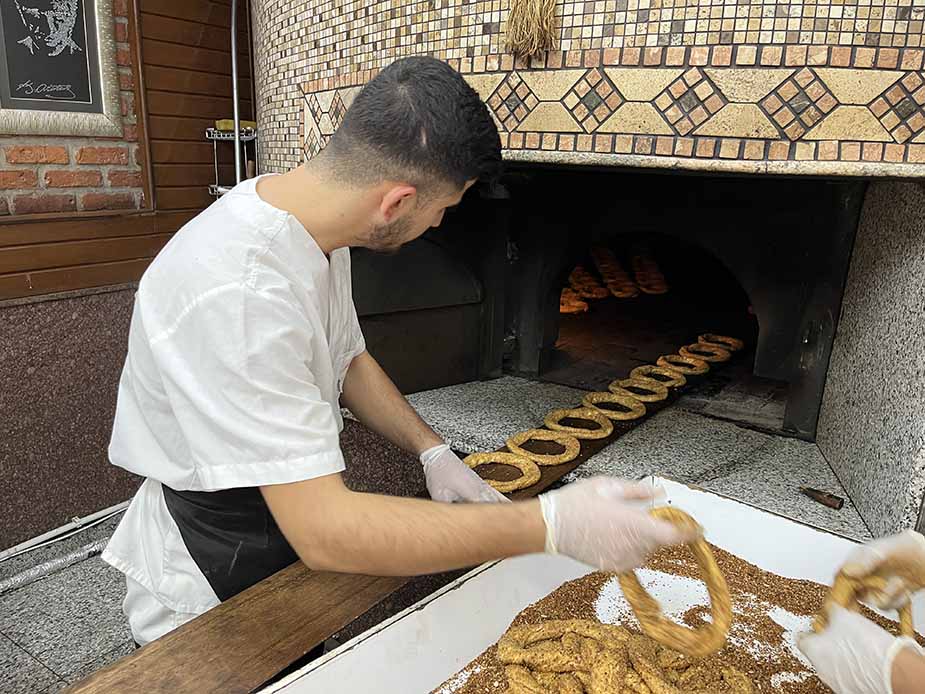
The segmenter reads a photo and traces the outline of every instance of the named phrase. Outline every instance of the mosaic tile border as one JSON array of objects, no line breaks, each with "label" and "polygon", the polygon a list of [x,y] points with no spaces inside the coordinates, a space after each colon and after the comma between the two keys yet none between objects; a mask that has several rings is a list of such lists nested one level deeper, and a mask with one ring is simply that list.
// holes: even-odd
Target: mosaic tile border
[{"label": "mosaic tile border", "polygon": [[[925,51],[918,49],[810,46],[716,46],[550,52],[542,60],[516,61],[508,54],[452,62],[487,102],[499,126],[505,156],[508,160],[722,170],[743,172],[875,176],[925,176]],[[302,84],[304,103],[301,148],[306,159],[320,151],[357,91],[376,71],[366,70]]]}]

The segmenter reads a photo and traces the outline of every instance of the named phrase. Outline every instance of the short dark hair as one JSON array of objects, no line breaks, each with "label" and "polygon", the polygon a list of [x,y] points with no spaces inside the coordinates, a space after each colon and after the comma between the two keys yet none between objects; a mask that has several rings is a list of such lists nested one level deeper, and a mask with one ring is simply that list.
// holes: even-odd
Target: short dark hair
[{"label": "short dark hair", "polygon": [[408,57],[393,62],[369,82],[358,94],[320,157],[336,178],[346,183],[371,185],[387,179],[404,180],[422,189],[432,188],[436,182],[461,188],[468,180],[494,178],[501,169],[500,136],[486,105],[459,73],[444,62],[429,57]]}]

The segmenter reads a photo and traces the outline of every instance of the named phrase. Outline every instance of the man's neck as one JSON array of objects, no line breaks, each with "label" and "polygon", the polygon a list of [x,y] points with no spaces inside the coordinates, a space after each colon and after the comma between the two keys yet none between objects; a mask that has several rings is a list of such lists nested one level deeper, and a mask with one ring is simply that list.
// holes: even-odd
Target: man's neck
[{"label": "man's neck", "polygon": [[328,256],[333,250],[351,245],[359,235],[360,220],[362,216],[361,202],[347,190],[329,185],[312,172],[309,167],[303,165],[282,175],[263,178],[257,184],[257,195],[269,204],[293,215],[307,230],[324,253]]}]

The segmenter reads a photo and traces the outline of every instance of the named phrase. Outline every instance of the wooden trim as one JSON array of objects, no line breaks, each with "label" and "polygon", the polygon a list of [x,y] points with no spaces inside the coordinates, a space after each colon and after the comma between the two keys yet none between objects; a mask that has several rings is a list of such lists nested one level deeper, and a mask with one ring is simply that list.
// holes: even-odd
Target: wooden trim
[{"label": "wooden trim", "polygon": [[297,562],[139,650],[66,689],[71,694],[97,694],[136,691],[152,693],[196,692],[200,693],[245,694],[259,687],[405,584],[409,579],[397,577],[380,577],[314,572]]},{"label": "wooden trim", "polygon": [[129,20],[129,29],[134,39],[132,43],[132,60],[135,73],[135,98],[137,129],[140,146],[143,152],[144,163],[142,167],[146,209],[156,209],[156,200],[150,143],[148,136],[149,130],[147,92],[143,70],[143,52],[139,11],[140,0],[133,0]]},{"label": "wooden trim", "polygon": [[[230,53],[229,38],[229,32],[218,27],[189,20],[146,13],[142,10],[139,14],[143,37],[147,39],[153,39],[215,50],[224,50]],[[239,53],[250,51],[243,28],[239,33]]]},{"label": "wooden trim", "polygon": [[153,258],[149,257],[114,262],[4,275],[0,275],[0,300],[39,295],[84,288],[126,283],[138,280]]},{"label": "wooden trim", "polygon": [[143,212],[145,213],[124,214],[88,215],[40,220],[20,220],[21,223],[5,226],[0,233],[0,249],[8,247],[127,236],[173,233],[193,217],[196,213]]},{"label": "wooden trim", "polygon": [[28,268],[30,272],[50,269],[119,261],[129,258],[150,258],[157,254],[173,234],[153,234],[108,237],[108,238],[15,246],[0,249],[0,275],[16,273]]}]

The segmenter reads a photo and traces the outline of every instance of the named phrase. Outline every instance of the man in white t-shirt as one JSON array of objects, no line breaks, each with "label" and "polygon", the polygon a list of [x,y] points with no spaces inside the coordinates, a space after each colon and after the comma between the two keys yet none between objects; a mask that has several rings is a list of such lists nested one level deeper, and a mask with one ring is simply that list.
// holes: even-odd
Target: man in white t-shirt
[{"label": "man in white t-shirt", "polygon": [[[127,576],[125,611],[138,644],[149,642],[298,559],[313,569],[381,575],[412,575],[443,571],[530,552],[561,552],[606,570],[632,569],[657,547],[693,539],[639,509],[652,490],[611,478],[595,478],[519,503],[446,503],[507,501],[471,471],[417,415],[366,349],[351,297],[349,246],[393,250],[440,224],[445,209],[456,204],[476,179],[492,176],[500,165],[500,138],[487,108],[459,74],[437,59],[410,58],[394,62],[361,90],[326,149],[307,164],[285,174],[245,181],[182,228],[159,254],[141,279],[136,297],[110,449],[111,462],[146,478],[102,556]],[[344,463],[339,444],[341,402],[368,427],[421,459],[432,501],[353,492],[341,480]]]}]

